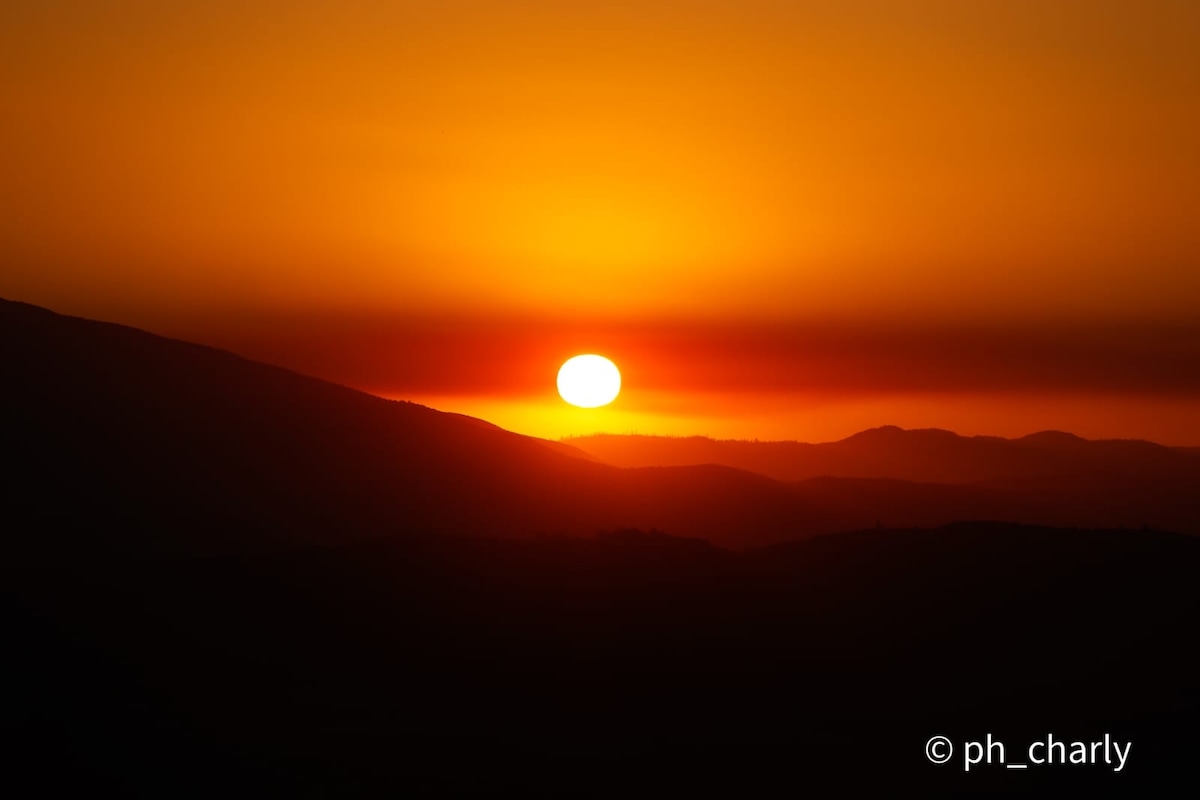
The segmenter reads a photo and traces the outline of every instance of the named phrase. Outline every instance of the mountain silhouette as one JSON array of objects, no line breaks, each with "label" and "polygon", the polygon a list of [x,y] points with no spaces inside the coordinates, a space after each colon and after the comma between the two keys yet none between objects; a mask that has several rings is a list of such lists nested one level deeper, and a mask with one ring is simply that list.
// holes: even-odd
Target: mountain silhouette
[{"label": "mountain silhouette", "polygon": [[601,434],[569,438],[568,442],[607,463],[625,467],[720,464],[758,473],[783,481],[798,481],[821,477],[849,477],[943,483],[999,483],[1060,476],[1129,476],[1195,480],[1200,478],[1200,448],[1169,447],[1139,440],[1089,441],[1065,432],[1044,431],[1013,440],[992,436],[965,437],[940,429],[905,430],[895,426],[884,426],[862,432],[836,442],[814,444],[788,441],[766,442],[710,439],[706,437],[673,437]]},{"label": "mountain silhouette", "polygon": [[0,301],[0,334],[8,344],[0,358],[7,385],[0,404],[5,422],[3,455],[14,478],[4,488],[8,508],[34,521],[32,530],[9,548],[43,552],[224,553],[346,542],[418,531],[520,536],[587,533],[619,527],[667,528],[682,535],[713,535],[746,522],[769,538],[787,537],[803,519],[785,488],[765,478],[718,467],[631,472],[600,464],[563,444],[514,434],[476,419],[376,397],[208,348],[167,339],[126,327],[63,316],[25,304]]},{"label": "mountain silhouette", "polygon": [[908,430],[886,425],[833,443],[766,442],[603,434],[569,439],[569,443],[608,463],[629,468],[716,464],[746,470],[791,483],[809,513],[809,530],[832,531],[868,526],[874,520],[899,527],[940,525],[957,519],[1003,519],[1050,525],[1156,527],[1200,534],[1200,449],[1165,446],[1138,440],[1089,441],[1068,433],[1047,431],[1013,440],[989,436],[963,437],[945,430]]},{"label": "mountain silhouette", "polygon": [[[741,445],[700,440],[647,439],[653,447],[691,446],[754,454],[834,453],[846,476],[787,483],[743,469],[761,462],[621,468],[594,460],[614,457],[596,442],[623,443],[622,437],[576,440],[574,446],[522,436],[469,417],[381,398],[211,349],[120,326],[63,316],[29,305],[0,300],[0,334],[8,344],[0,356],[7,389],[0,398],[6,466],[12,477],[1,490],[10,512],[29,520],[21,537],[7,543],[9,557],[49,558],[136,554],[219,554],[345,543],[420,532],[506,536],[585,535],[622,528],[655,529],[738,548],[875,525],[928,527],[963,519],[998,519],[1051,525],[1152,527],[1200,532],[1193,453],[1142,443],[1025,440],[965,439],[946,432],[869,431],[829,447],[818,445]],[[927,466],[905,480],[853,477],[887,461]],[[971,472],[963,452],[982,465],[985,450],[1000,465],[969,486],[961,480]],[[940,484],[912,480],[948,473],[960,479]],[[1091,463],[1090,473],[1060,466]],[[1096,451],[1117,453],[1106,461]]]},{"label": "mountain silhouette", "polygon": [[[561,797],[976,796],[1165,796],[1193,779],[1200,662],[1192,642],[1200,616],[1200,536],[1144,527],[1161,501],[1178,523],[1194,519],[1176,495],[1180,475],[1156,446],[1124,445],[1117,472],[1003,472],[939,484],[871,475],[782,480],[719,464],[624,468],[599,462],[572,446],[513,434],[479,420],[379,398],[208,348],[0,301],[0,352],[4,525],[0,599],[7,655],[0,663],[3,786],[14,796]],[[922,748],[933,734],[963,743],[991,733],[1015,752],[1037,737],[1131,742],[1129,768],[1051,766],[1026,773],[930,764]],[[1093,446],[1064,433],[984,446],[1066,452]],[[868,453],[910,434],[882,428],[847,441]],[[1061,527],[968,519],[982,516],[1014,520],[1063,519]],[[952,433],[927,434],[959,449]]]}]

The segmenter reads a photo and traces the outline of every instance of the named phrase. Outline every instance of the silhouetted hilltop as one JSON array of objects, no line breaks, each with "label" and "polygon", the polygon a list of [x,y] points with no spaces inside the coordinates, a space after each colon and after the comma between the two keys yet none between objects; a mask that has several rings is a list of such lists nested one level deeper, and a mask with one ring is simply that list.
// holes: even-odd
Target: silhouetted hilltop
[{"label": "silhouetted hilltop", "polygon": [[[879,428],[832,446],[648,439],[650,445],[674,454],[680,445],[747,455],[755,465],[773,459],[779,468],[794,463],[796,453],[831,453],[824,463],[840,460],[846,474],[880,472],[887,463],[916,465],[931,474],[953,473],[959,485],[836,478],[789,484],[722,464],[625,468],[595,462],[567,445],[514,434],[480,420],[377,397],[222,352],[116,325],[63,316],[33,306],[0,301],[3,455],[8,480],[0,491],[15,526],[5,545],[8,556],[59,559],[125,554],[249,552],[420,533],[478,534],[492,536],[590,535],[601,529],[656,529],[737,548],[866,526],[933,526],[964,518],[991,518],[1057,525],[1156,527],[1200,532],[1200,500],[1190,468],[1195,454],[1143,443],[1077,443],[1057,450],[1035,443]],[[965,486],[960,481],[976,462],[1016,464],[1003,475],[1027,476]],[[1076,474],[1046,466],[1072,449],[1082,449],[1093,468],[1110,462],[1114,470]],[[626,439],[600,438],[576,442],[585,446]],[[994,462],[976,457],[982,450],[999,454]]]},{"label": "silhouetted hilltop", "polygon": [[416,532],[482,533],[488,535],[591,534],[598,530],[634,527],[666,529],[675,534],[729,539],[731,531],[766,540],[805,534],[805,515],[786,487],[766,478],[721,467],[629,471],[603,465],[565,445],[510,433],[480,420],[380,398],[205,347],[171,340],[122,326],[63,316],[26,304],[0,301],[0,369],[6,381],[1,401],[5,470],[15,477],[1,488],[8,513],[26,520],[6,545],[10,554],[87,557],[108,553],[221,553],[351,541]]},{"label": "silhouetted hilltop", "polygon": [[940,429],[906,430],[893,426],[885,426],[861,432],[837,442],[815,444],[785,441],[767,442],[604,434],[570,438],[565,441],[612,465],[627,467],[721,464],[763,474],[786,482],[821,477],[880,478],[937,483],[983,483],[1065,476],[1095,476],[1200,480],[1200,449],[1168,447],[1138,440],[1089,441],[1066,432],[1044,431],[1013,440],[990,436],[965,437]]},{"label": "silhouetted hilltop", "polygon": [[2,399],[6,461],[18,478],[5,487],[16,507],[28,506],[39,536],[74,531],[74,545],[159,550],[212,551],[347,540],[441,526],[447,519],[465,525],[463,497],[471,496],[482,514],[514,468],[532,475],[554,475],[565,469],[604,469],[561,456],[561,447],[509,433],[483,422],[402,402],[393,402],[204,347],[166,339],[125,327],[62,316],[29,305],[0,302],[0,334],[8,344],[0,358],[6,386]]}]

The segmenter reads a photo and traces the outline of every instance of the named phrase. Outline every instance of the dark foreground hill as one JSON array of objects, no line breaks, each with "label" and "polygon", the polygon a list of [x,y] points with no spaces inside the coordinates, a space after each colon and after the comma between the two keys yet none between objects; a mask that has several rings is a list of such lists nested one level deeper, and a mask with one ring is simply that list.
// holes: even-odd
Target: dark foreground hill
[{"label": "dark foreground hill", "polygon": [[3,543],[9,558],[88,557],[118,552],[136,555],[253,552],[310,544],[333,544],[416,531],[511,536],[582,534],[625,526],[667,529],[683,535],[718,537],[742,529],[760,541],[803,535],[804,511],[783,485],[758,476],[718,467],[630,471],[596,463],[562,445],[513,434],[476,419],[383,399],[208,348],[167,339],[126,327],[58,315],[30,305],[0,301],[0,445],[0,459],[9,478],[0,489],[7,515],[20,521]]},{"label": "dark foreground hill", "polygon": [[[862,531],[733,554],[700,542],[632,532],[588,539],[501,539],[420,537],[257,556],[107,562],[53,569],[0,568],[7,653],[2,666],[5,785],[47,796],[520,797],[1034,796],[1164,796],[1194,787],[1200,658],[1193,639],[1200,616],[1200,539],[1151,531],[1056,530],[987,523],[928,530]],[[1032,741],[1132,742],[1120,773],[1109,763],[1040,765],[1017,773],[996,762],[964,771],[964,744],[990,735],[1006,745],[1006,761],[1025,763]],[[956,757],[941,767],[928,762],[924,745],[935,734],[952,739]]]}]

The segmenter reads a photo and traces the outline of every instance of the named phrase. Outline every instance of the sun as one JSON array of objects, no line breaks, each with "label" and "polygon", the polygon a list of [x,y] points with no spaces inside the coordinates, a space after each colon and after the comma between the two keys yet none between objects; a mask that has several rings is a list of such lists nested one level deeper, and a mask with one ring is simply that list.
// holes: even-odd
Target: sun
[{"label": "sun", "polygon": [[615,364],[610,360],[602,356],[593,354],[576,355],[568,360],[559,369],[557,380],[558,392],[566,402],[582,408],[594,408],[610,404],[619,394],[621,386],[621,375]]}]

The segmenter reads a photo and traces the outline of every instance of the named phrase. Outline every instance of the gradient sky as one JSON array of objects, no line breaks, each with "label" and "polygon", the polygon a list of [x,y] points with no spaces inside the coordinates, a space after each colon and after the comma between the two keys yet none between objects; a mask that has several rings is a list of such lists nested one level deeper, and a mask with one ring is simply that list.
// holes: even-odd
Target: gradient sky
[{"label": "gradient sky", "polygon": [[[1044,428],[1200,445],[1200,4],[1189,2],[455,2],[8,2],[0,15],[0,295],[217,345],[392,397],[410,398],[543,436],[601,430],[827,440],[883,423],[1016,435]],[[554,394],[554,371],[569,354],[606,352],[625,372],[625,394],[611,407],[587,413],[564,407]]]}]

